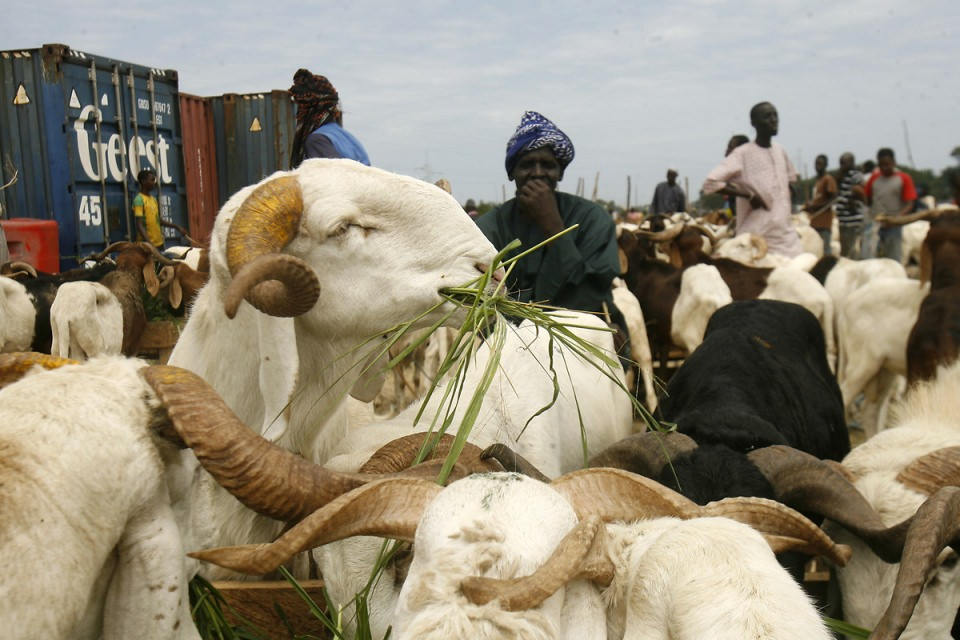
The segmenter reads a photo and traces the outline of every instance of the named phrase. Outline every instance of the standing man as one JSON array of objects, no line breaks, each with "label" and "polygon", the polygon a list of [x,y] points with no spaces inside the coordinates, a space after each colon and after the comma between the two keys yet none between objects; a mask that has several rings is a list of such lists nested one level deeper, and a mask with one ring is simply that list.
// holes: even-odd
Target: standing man
[{"label": "standing man", "polygon": [[686,211],[686,200],[684,191],[676,182],[678,175],[677,169],[671,168],[667,170],[666,181],[658,184],[656,188],[651,202],[650,209],[651,214],[669,214]]},{"label": "standing man", "polygon": [[804,210],[810,215],[810,226],[818,232],[824,244],[823,256],[831,256],[832,227],[834,218],[834,212],[833,208],[838,194],[838,186],[835,178],[826,171],[828,164],[827,155],[821,154],[815,158],[815,170],[818,178],[814,188],[813,200],[804,206]]},{"label": "standing man", "polygon": [[799,236],[793,225],[790,185],[797,180],[798,174],[784,149],[771,139],[778,133],[779,118],[776,108],[770,102],[761,102],[750,110],[750,121],[756,132],[755,140],[733,149],[723,161],[708,174],[702,191],[736,197],[736,235],[747,233],[761,236],[766,240],[769,252],[792,258],[803,251]]},{"label": "standing man", "polygon": [[611,284],[620,271],[615,225],[609,214],[599,205],[577,196],[557,191],[557,186],[574,156],[574,147],[567,135],[548,119],[535,111],[527,111],[507,144],[505,166],[508,178],[516,183],[516,197],[476,219],[478,227],[499,251],[516,238],[523,244],[506,257],[525,251],[573,225],[578,227],[519,260],[512,269],[506,283],[509,292],[518,299],[589,312],[609,313],[612,321],[622,326],[622,317],[613,304]]},{"label": "standing man", "polygon": [[894,224],[889,226],[883,223],[883,218],[892,218],[906,215],[912,212],[917,196],[913,180],[909,175],[896,168],[894,151],[889,148],[881,148],[877,153],[877,170],[871,174],[864,188],[866,202],[869,207],[868,217],[864,225],[861,248],[861,258],[887,257],[901,263],[902,251],[902,227]]},{"label": "standing man", "polygon": [[297,125],[292,144],[290,162],[290,169],[296,168],[303,160],[311,158],[345,158],[355,160],[369,166],[370,162],[367,152],[361,142],[353,135],[342,127],[342,114],[338,93],[326,77],[312,74],[307,69],[299,69],[294,76],[294,83],[288,91],[297,105],[296,121]]},{"label": "standing man", "polygon": [[138,192],[131,203],[137,232],[137,240],[149,242],[155,246],[160,252],[164,251],[165,243],[162,227],[174,229],[181,233],[184,237],[188,237],[186,230],[179,225],[162,220],[157,199],[152,194],[157,187],[157,175],[153,169],[143,169],[137,174]]},{"label": "standing man", "polygon": [[835,208],[840,238],[840,248],[841,257],[855,259],[859,257],[858,243],[862,234],[864,219],[864,201],[863,178],[862,173],[857,169],[854,154],[850,152],[845,152],[840,156],[837,174],[838,193]]}]

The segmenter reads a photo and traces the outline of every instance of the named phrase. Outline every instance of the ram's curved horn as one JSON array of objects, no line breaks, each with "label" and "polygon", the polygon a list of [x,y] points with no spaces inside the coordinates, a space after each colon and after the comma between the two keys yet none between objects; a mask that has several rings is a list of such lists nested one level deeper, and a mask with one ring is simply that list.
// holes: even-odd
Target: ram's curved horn
[{"label": "ram's curved horn", "polygon": [[696,517],[722,517],[729,518],[750,526],[763,536],[772,550],[776,553],[793,550],[799,551],[815,556],[822,556],[839,566],[845,566],[853,551],[846,545],[836,543],[814,523],[797,511],[779,502],[757,497],[733,497],[714,502],[699,508]]},{"label": "ram's curved horn", "polygon": [[304,204],[297,176],[287,175],[272,179],[259,185],[238,208],[230,224],[226,246],[227,265],[233,277],[225,296],[225,309],[228,316],[233,317],[242,298],[262,312],[277,317],[293,317],[307,312],[315,305],[320,293],[319,279],[311,267],[301,259],[278,253],[296,237],[303,212]]},{"label": "ram's curved horn", "polygon": [[652,242],[658,243],[669,242],[675,239],[683,230],[684,226],[681,222],[670,227],[658,232],[641,229],[635,230],[631,232],[636,235],[645,237]]},{"label": "ram's curved horn", "polygon": [[[423,432],[413,434],[392,440],[376,451],[360,469],[360,473],[369,474],[381,474],[398,473],[412,466],[427,440],[431,448],[425,460],[441,460],[448,455],[455,440],[454,436],[447,434],[441,435]],[[470,473],[504,471],[496,460],[488,462],[483,457],[481,449],[472,443],[466,442],[456,461]]]},{"label": "ram's curved horn", "polygon": [[191,557],[235,571],[251,575],[261,575],[271,572],[300,552],[352,536],[366,535],[413,541],[417,525],[425,507],[444,489],[431,481],[409,478],[392,478],[372,482],[341,496],[308,516],[271,543],[218,548],[190,553]]},{"label": "ram's curved horn", "polygon": [[624,438],[609,446],[591,458],[588,463],[587,467],[612,467],[628,470],[652,478],[657,478],[666,464],[681,454],[692,451],[697,448],[697,443],[688,436],[675,431],[666,433],[648,431]]},{"label": "ram's curved horn", "polygon": [[38,273],[35,267],[27,262],[19,261],[11,261],[3,264],[0,268],[0,274],[7,276],[12,277],[26,273],[30,275],[33,279],[38,277]]},{"label": "ram's curved horn", "polygon": [[768,480],[773,488],[779,501],[799,511],[806,513],[815,513],[836,522],[860,538],[884,561],[893,563],[899,561],[909,523],[887,527],[878,514],[846,476],[839,472],[836,467],[809,454],[784,445],[773,445],[752,451],[746,455]]},{"label": "ram's curved horn", "polygon": [[[166,409],[170,423],[159,425],[158,432],[168,439],[191,448],[203,467],[226,489],[245,505],[261,514],[283,521],[300,520],[347,491],[381,478],[375,475],[334,472],[315,464],[268,441],[248,428],[201,377],[187,370],[167,365],[155,365],[142,370],[143,377],[154,390]],[[437,465],[425,465],[405,472],[414,477],[437,477]],[[173,432],[162,430],[172,426]]]},{"label": "ram's curved horn", "polygon": [[561,541],[548,560],[531,575],[512,579],[496,579],[474,576],[466,578],[460,586],[464,594],[472,604],[482,605],[496,599],[501,609],[508,611],[522,611],[538,606],[570,581],[586,579],[608,587],[614,578],[615,568],[605,550],[606,530],[598,517],[591,517],[578,523]]},{"label": "ram's curved horn", "polygon": [[109,254],[113,252],[119,252],[129,247],[138,244],[130,241],[118,241],[110,244],[105,248],[99,252],[91,254],[79,261],[82,263],[88,260],[98,262],[104,259]]},{"label": "ram's curved horn", "polygon": [[757,254],[753,259],[758,260],[766,256],[768,252],[768,245],[766,239],[762,236],[755,234],[750,234],[750,244],[755,250]]},{"label": "ram's curved horn", "polygon": [[960,487],[943,487],[921,505],[913,519],[913,525],[907,535],[902,559],[890,603],[869,637],[873,640],[894,640],[900,637],[909,622],[924,587],[931,573],[935,569],[940,551],[946,546],[960,543]]},{"label": "ram's curved horn", "polygon": [[957,212],[956,207],[946,206],[932,209],[928,209],[901,216],[894,216],[878,215],[875,222],[882,223],[886,226],[903,226],[918,221],[936,219],[944,213],[953,213]]},{"label": "ram's curved horn", "polygon": [[605,522],[621,520],[625,521],[668,516],[686,518],[694,516],[700,508],[693,501],[649,478],[619,469],[601,467],[578,470],[564,475],[551,481],[551,487],[566,498],[581,520],[591,516],[598,516]]},{"label": "ram's curved horn", "polygon": [[80,363],[76,360],[57,357],[37,352],[16,352],[12,353],[0,354],[0,389],[10,385],[21,379],[34,366],[40,366],[48,370],[55,369],[65,365]]},{"label": "ram's curved horn", "polygon": [[714,234],[712,230],[702,224],[698,223],[689,223],[688,226],[695,229],[701,233],[705,237],[709,240],[711,244],[711,248],[716,248],[718,241],[716,234]]},{"label": "ram's curved horn", "polygon": [[494,460],[506,471],[519,473],[545,483],[549,483],[551,479],[544,474],[533,464],[507,446],[501,443],[497,443],[489,446],[480,453],[480,460]]},{"label": "ram's curved horn", "polygon": [[946,486],[960,486],[960,445],[936,450],[918,458],[901,470],[896,479],[906,486],[929,496]]}]

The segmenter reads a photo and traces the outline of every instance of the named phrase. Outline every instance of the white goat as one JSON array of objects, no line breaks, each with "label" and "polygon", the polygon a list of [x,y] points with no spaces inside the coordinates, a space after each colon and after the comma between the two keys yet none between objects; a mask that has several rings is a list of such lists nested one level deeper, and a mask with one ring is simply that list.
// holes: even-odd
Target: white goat
[{"label": "white goat", "polygon": [[733,301],[730,290],[715,266],[698,263],[683,270],[679,295],[672,309],[671,336],[674,343],[691,353],[702,343],[707,324],[710,318],[717,309]]},{"label": "white goat", "polygon": [[123,340],[123,310],[117,297],[106,287],[98,282],[78,281],[64,283],[58,288],[56,296],[50,308],[50,319],[52,334],[52,354],[59,357],[86,360],[98,355],[120,354]]},{"label": "white goat", "polygon": [[916,280],[903,278],[878,278],[870,281],[848,294],[838,313],[837,330],[839,357],[837,376],[845,406],[849,412],[859,395],[864,392],[864,402],[861,408],[860,422],[866,438],[872,437],[884,427],[884,408],[890,397],[898,376],[906,375],[906,343],[911,330],[916,321],[920,306],[929,291],[929,284],[922,286]]},{"label": "white goat", "polygon": [[28,376],[0,390],[0,559],[5,574],[0,582],[0,622],[5,637],[17,639],[159,639],[199,638],[191,617],[180,532],[165,478],[165,464],[176,452],[150,434],[158,402],[138,373],[145,363],[119,357],[101,357],[81,366],[72,366]]},{"label": "white goat", "polygon": [[[901,402],[892,409],[894,424],[851,451],[842,464],[853,476],[855,485],[887,525],[894,525],[914,514],[927,497],[927,491],[914,486],[901,475],[913,463],[927,454],[944,448],[960,446],[960,429],[957,425],[957,417],[960,413],[960,362],[939,371],[937,379],[911,388]],[[838,570],[845,619],[854,624],[873,629],[890,602],[899,565],[884,562],[854,535],[828,523],[826,527],[837,541],[848,544],[853,551],[851,560],[845,568]],[[948,548],[941,553],[935,564],[935,571],[926,582],[910,622],[901,638],[905,640],[948,640],[951,636],[951,627],[960,605],[960,567],[956,553]],[[936,465],[925,468],[925,479],[936,478]]]},{"label": "white goat", "polygon": [[33,340],[36,315],[36,310],[24,285],[11,278],[0,276],[0,353],[5,353],[28,350]]},{"label": "white goat", "polygon": [[[221,395],[242,421],[283,447],[314,461],[325,461],[348,428],[342,400],[350,390],[370,401],[382,385],[378,381],[360,380],[362,365],[378,351],[379,340],[367,341],[443,302],[441,290],[471,282],[485,271],[497,252],[451,195],[432,185],[346,160],[307,160],[295,171],[279,172],[231,197],[217,216],[211,239],[209,283],[201,290],[169,362],[197,373]],[[272,540],[283,524],[254,514],[202,476],[193,484],[192,507],[200,529],[205,521],[217,524],[210,538],[190,541],[192,548]],[[197,465],[188,452],[183,463],[184,482],[191,482]],[[419,326],[429,326],[434,318],[425,316]]]}]

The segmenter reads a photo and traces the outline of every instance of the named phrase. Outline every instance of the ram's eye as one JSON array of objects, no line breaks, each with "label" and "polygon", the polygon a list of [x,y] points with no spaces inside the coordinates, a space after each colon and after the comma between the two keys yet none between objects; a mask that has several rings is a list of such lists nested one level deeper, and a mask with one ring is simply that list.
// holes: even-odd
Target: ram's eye
[{"label": "ram's eye", "polygon": [[342,236],[347,233],[350,228],[355,225],[346,222],[342,222],[333,229],[330,234],[331,237],[338,237]]}]

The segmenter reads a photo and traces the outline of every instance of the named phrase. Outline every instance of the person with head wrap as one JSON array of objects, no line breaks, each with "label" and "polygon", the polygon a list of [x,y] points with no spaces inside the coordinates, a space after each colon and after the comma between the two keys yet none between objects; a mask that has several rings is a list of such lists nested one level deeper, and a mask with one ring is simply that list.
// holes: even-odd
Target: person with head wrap
[{"label": "person with head wrap", "polygon": [[360,141],[342,127],[342,115],[338,93],[328,79],[321,75],[315,75],[302,68],[294,74],[294,82],[289,92],[297,106],[296,120],[297,124],[291,149],[290,168],[296,168],[303,160],[311,158],[348,158],[370,166],[368,154]]},{"label": "person with head wrap", "polygon": [[574,158],[574,148],[570,138],[552,122],[537,112],[526,111],[516,131],[507,144],[505,166],[508,178],[516,183],[516,196],[476,219],[478,227],[499,251],[516,238],[523,244],[506,257],[525,251],[574,225],[578,227],[519,260],[505,282],[510,294],[519,300],[609,315],[608,319],[619,325],[622,316],[613,304],[611,283],[620,272],[615,223],[603,207],[583,198],[556,190],[566,168]]}]

